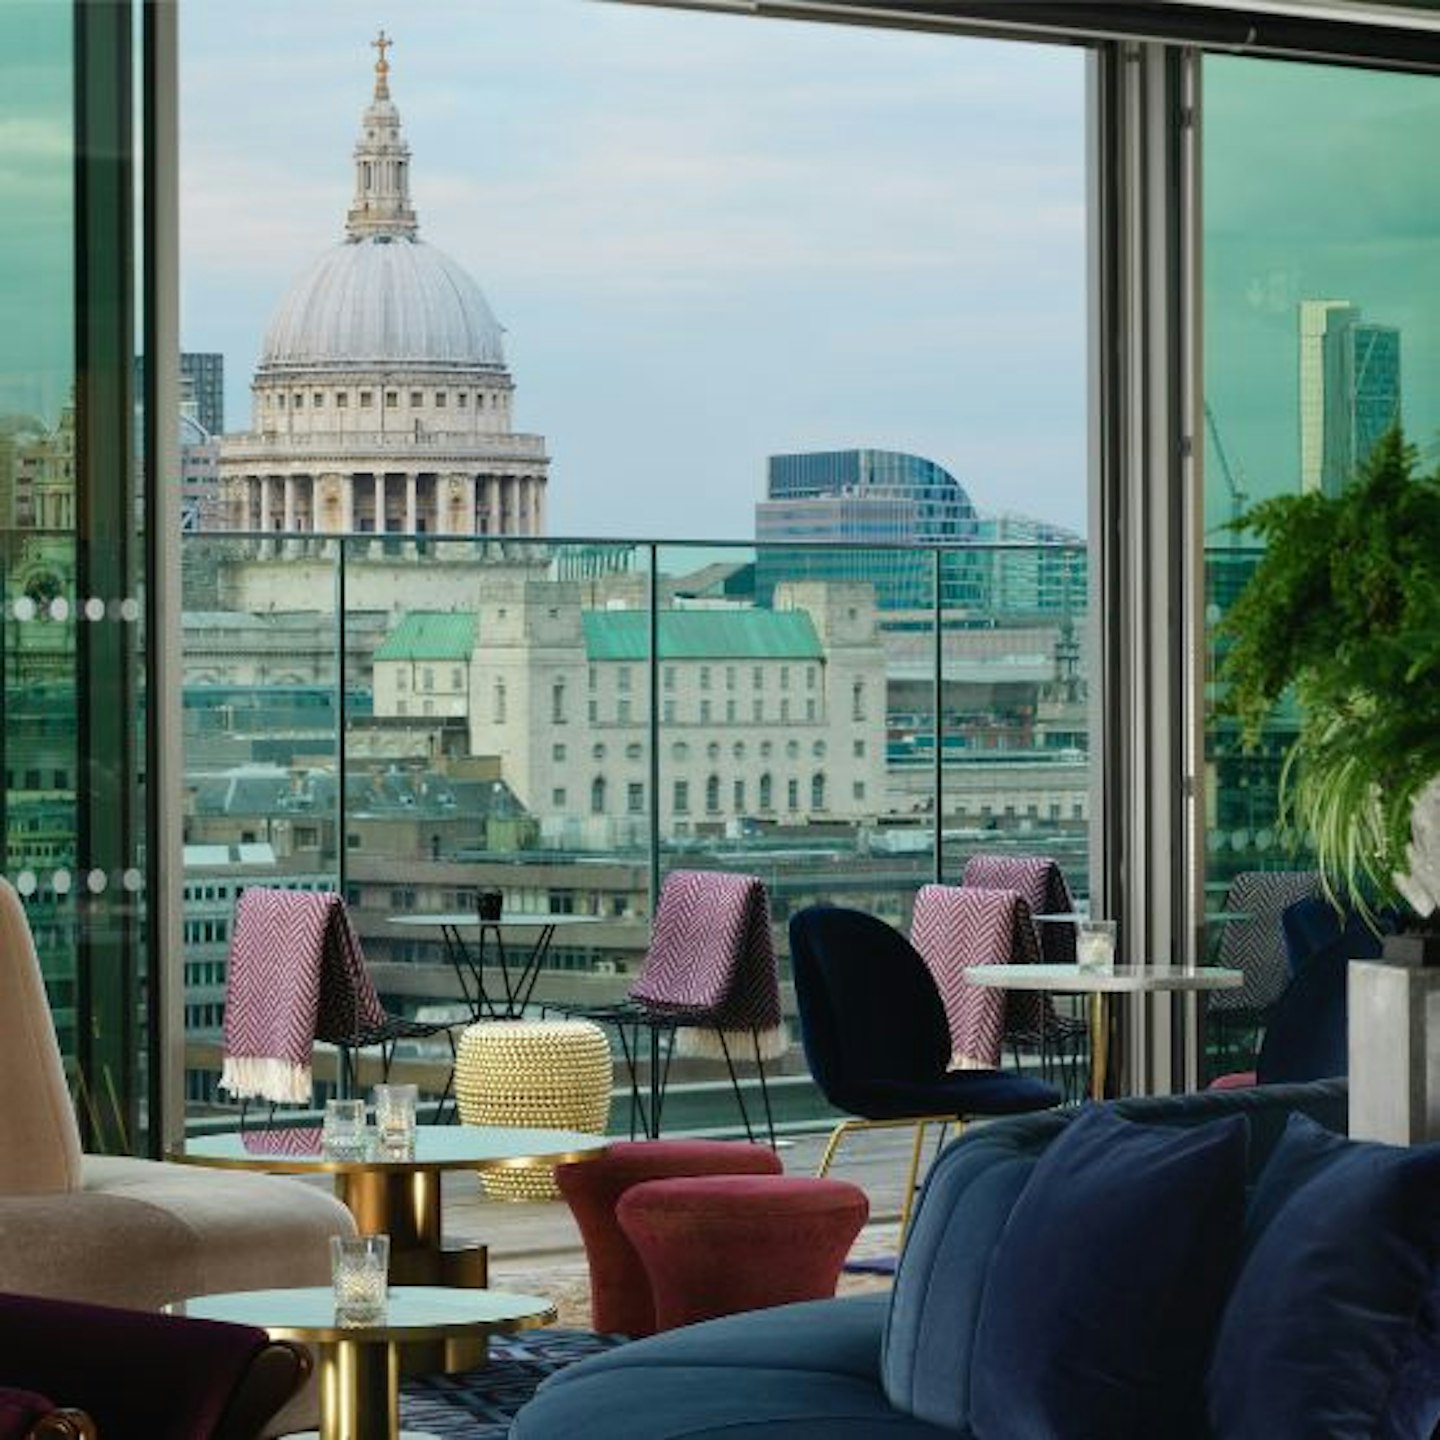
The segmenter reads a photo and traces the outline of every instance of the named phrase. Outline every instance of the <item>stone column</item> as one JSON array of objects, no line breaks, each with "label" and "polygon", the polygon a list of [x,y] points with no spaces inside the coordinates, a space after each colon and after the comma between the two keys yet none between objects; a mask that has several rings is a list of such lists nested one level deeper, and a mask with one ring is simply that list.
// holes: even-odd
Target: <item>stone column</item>
[{"label": "stone column", "polygon": [[502,522],[501,478],[496,474],[485,477],[486,493],[486,513],[485,533],[492,535],[500,533]]},{"label": "stone column", "polygon": [[[417,496],[418,477],[414,471],[408,471],[405,476],[405,529],[408,534],[414,535],[418,529]],[[415,555],[415,545],[412,540],[407,547],[411,555]]]},{"label": "stone column", "polygon": [[282,545],[283,553],[288,556],[293,556],[300,552],[301,544],[294,536],[297,529],[296,510],[296,479],[292,474],[282,478],[283,494],[283,528],[286,533]]},{"label": "stone column", "polygon": [[272,528],[271,514],[272,496],[272,476],[262,475],[260,479],[260,511],[258,529],[265,538],[261,539],[258,547],[260,556],[268,558],[275,554],[273,541],[267,537]]},{"label": "stone column", "polygon": [[1405,966],[1389,962],[1351,960],[1348,977],[1349,1132],[1352,1137],[1405,1145],[1440,1139],[1440,969]]}]

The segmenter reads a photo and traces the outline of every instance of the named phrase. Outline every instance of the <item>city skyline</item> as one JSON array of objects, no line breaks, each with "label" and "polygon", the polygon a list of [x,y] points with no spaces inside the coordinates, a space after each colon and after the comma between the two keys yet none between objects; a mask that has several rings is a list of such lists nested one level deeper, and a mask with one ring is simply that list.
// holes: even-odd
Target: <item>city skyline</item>
[{"label": "city skyline", "polygon": [[[770,453],[881,445],[925,455],[953,471],[985,511],[1018,510],[1084,530],[1082,58],[1077,53],[905,35],[860,37],[828,27],[764,25],[558,0],[462,7],[442,2],[398,18],[380,4],[314,4],[295,14],[262,5],[241,24],[207,0],[182,14],[182,346],[225,353],[229,430],[248,426],[248,385],[265,322],[299,271],[336,240],[349,186],[355,120],[368,92],[377,30],[393,36],[392,87],[414,155],[412,185],[422,238],[444,249],[475,277],[501,322],[520,395],[518,426],[551,437],[551,534],[749,539]],[[214,98],[244,91],[252,98],[244,127]],[[944,138],[963,131],[987,139],[962,155]],[[1043,424],[1021,412],[1043,399]]]}]

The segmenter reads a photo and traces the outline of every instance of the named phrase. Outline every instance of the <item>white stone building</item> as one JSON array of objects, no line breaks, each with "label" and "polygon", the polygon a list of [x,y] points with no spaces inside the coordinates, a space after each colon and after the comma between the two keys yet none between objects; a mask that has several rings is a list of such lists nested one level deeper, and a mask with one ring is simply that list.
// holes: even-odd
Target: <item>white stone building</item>
[{"label": "white stone building", "polygon": [[[714,832],[746,819],[792,823],[870,817],[882,805],[885,785],[885,662],[871,587],[813,583],[778,589],[775,610],[746,607],[661,610],[657,618],[659,818],[665,834]],[[651,811],[652,759],[649,613],[633,608],[584,609],[580,584],[514,577],[485,587],[473,617],[409,614],[375,653],[374,694],[377,720],[469,714],[470,754],[500,756],[505,781],[554,844],[609,845],[643,833]],[[462,665],[469,696],[458,693]]]},{"label": "white stone building", "polygon": [[388,86],[387,40],[381,34],[374,90],[355,151],[355,190],[342,241],[320,256],[296,281],[270,320],[254,379],[251,431],[224,437],[221,461],[227,528],[232,530],[451,536],[537,536],[544,533],[547,462],[543,437],[513,431],[514,385],[504,359],[501,328],[470,274],[420,238],[410,195],[410,154]]}]

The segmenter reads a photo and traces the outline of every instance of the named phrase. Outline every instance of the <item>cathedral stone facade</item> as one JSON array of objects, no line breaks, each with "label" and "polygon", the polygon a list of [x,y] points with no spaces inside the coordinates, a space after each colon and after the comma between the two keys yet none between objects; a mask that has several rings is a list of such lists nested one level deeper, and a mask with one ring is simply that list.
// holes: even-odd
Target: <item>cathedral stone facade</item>
[{"label": "cathedral stone facade", "polygon": [[374,89],[355,150],[355,190],[342,241],[317,259],[296,281],[270,320],[254,377],[252,430],[224,438],[220,470],[227,529],[324,535],[363,533],[385,536],[525,537],[544,534],[547,458],[543,437],[512,430],[514,385],[504,360],[502,331],[475,281],[449,257],[420,240],[409,188],[410,155],[388,87],[387,39],[381,33]]}]

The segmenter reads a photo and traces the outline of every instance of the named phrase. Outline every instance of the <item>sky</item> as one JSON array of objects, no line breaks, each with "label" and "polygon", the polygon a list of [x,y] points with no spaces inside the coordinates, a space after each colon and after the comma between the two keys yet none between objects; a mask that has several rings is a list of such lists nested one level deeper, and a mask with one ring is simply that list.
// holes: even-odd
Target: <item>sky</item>
[{"label": "sky", "polygon": [[770,453],[865,446],[910,451],[946,466],[982,512],[1015,511],[1084,530],[1085,372],[1084,61],[1082,51],[564,0],[246,0],[186,0],[181,7],[182,348],[225,353],[228,430],[248,425],[250,380],[267,320],[306,263],[341,238],[360,116],[371,95],[376,31],[392,36],[390,85],[412,152],[412,193],[423,237],[471,271],[505,329],[517,428],[545,436],[551,457],[548,527],[554,536],[750,539]]}]

